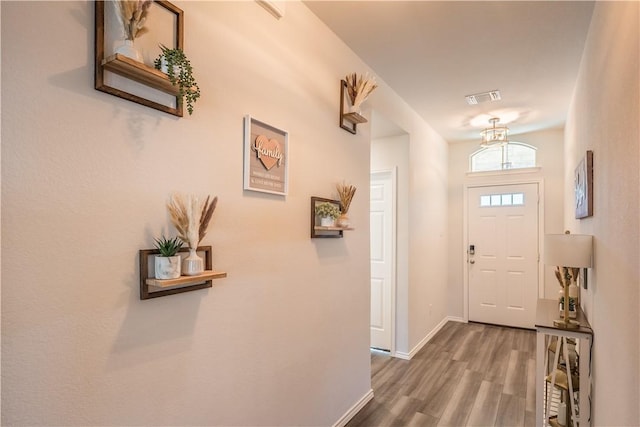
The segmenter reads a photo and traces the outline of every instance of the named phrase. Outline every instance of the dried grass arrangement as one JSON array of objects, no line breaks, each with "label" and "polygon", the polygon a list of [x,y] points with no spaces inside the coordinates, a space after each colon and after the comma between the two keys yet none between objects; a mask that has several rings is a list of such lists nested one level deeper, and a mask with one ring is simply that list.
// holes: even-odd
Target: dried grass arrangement
[{"label": "dried grass arrangement", "polygon": [[564,288],[570,286],[572,282],[576,282],[579,274],[579,268],[569,267],[556,267],[555,271],[555,275],[561,287]]},{"label": "dried grass arrangement", "polygon": [[376,83],[375,78],[371,77],[367,74],[358,77],[356,73],[346,75],[345,79],[347,86],[347,92],[353,108],[357,110],[360,106],[374,90],[378,87]]},{"label": "dried grass arrangement", "polygon": [[206,234],[209,223],[218,201],[217,196],[212,199],[208,195],[204,202],[196,196],[190,194],[185,196],[179,193],[174,193],[171,197],[170,201],[167,205],[171,221],[178,232],[178,237],[188,245],[190,249],[196,249]]},{"label": "dried grass arrangement", "polygon": [[343,182],[336,185],[336,187],[342,207],[342,214],[345,215],[347,214],[351,203],[353,198],[356,191],[356,187],[352,185],[347,185]]},{"label": "dried grass arrangement", "polygon": [[116,13],[125,33],[125,39],[133,41],[137,37],[149,31],[144,27],[150,7],[153,2],[152,0],[116,0]]}]

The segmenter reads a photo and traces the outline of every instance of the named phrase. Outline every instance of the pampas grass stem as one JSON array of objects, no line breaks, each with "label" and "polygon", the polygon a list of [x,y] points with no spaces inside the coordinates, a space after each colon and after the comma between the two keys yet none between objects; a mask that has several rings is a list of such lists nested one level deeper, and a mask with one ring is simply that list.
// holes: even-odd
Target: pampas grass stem
[{"label": "pampas grass stem", "polygon": [[217,195],[211,200],[209,195],[203,203],[196,195],[183,195],[179,193],[175,193],[171,195],[170,200],[167,206],[171,221],[178,232],[178,237],[192,249],[196,249],[206,234],[209,223],[218,201]]},{"label": "pampas grass stem", "polygon": [[351,185],[347,185],[343,182],[342,184],[337,184],[336,187],[342,206],[342,214],[347,214],[348,211],[353,198],[356,191],[356,187]]}]

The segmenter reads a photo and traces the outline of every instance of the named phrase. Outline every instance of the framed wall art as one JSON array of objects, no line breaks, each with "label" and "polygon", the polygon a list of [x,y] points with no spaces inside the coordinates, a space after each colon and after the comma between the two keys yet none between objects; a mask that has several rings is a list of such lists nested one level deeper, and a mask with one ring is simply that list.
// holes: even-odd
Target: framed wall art
[{"label": "framed wall art", "polygon": [[288,192],[288,165],[289,161],[288,154],[288,132],[281,130],[263,122],[257,120],[248,115],[244,119],[244,189],[249,190],[286,196]]},{"label": "framed wall art", "polygon": [[575,199],[575,218],[578,219],[589,217],[593,215],[593,151],[588,150],[583,158],[575,169],[575,179],[574,183]]}]

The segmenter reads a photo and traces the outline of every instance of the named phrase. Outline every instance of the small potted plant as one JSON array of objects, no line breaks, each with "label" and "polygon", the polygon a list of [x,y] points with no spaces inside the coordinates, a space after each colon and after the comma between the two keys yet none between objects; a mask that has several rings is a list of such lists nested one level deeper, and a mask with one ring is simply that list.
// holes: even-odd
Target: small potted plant
[{"label": "small potted plant", "polygon": [[334,225],[334,221],[340,216],[340,211],[338,207],[335,203],[327,202],[323,202],[316,205],[315,210],[316,215],[320,217],[320,225],[324,227],[329,227]]},{"label": "small potted plant", "polygon": [[168,239],[163,236],[159,239],[155,239],[155,247],[161,253],[155,257],[155,275],[156,279],[172,279],[180,277],[181,273],[181,257],[177,253],[182,247],[183,243],[179,237]]},{"label": "small potted plant", "polygon": [[169,48],[160,44],[161,53],[154,61],[154,67],[159,70],[167,74],[170,82],[178,87],[179,91],[178,97],[185,100],[189,114],[193,114],[193,105],[200,96],[200,89],[193,75],[193,70],[191,65],[184,52],[178,48]]}]

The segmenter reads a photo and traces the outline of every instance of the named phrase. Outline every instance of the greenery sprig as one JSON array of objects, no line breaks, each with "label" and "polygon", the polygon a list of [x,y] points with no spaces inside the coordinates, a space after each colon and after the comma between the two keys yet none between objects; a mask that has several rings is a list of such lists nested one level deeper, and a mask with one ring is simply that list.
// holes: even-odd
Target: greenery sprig
[{"label": "greenery sprig", "polygon": [[171,257],[176,255],[178,251],[182,248],[183,244],[182,240],[178,236],[172,239],[168,239],[163,236],[160,238],[155,238],[155,247],[160,251],[160,256],[165,257]]},{"label": "greenery sprig", "polygon": [[316,215],[323,217],[330,217],[334,219],[338,218],[340,215],[340,211],[338,207],[335,203],[323,202],[316,205],[315,210]]},{"label": "greenery sprig", "polygon": [[177,86],[179,90],[178,96],[186,101],[187,109],[190,116],[193,112],[193,105],[200,96],[200,89],[193,75],[193,69],[184,52],[178,48],[169,48],[161,44],[160,47],[162,53],[154,60],[154,67],[161,71],[164,57],[167,67],[167,75],[171,83]]}]

